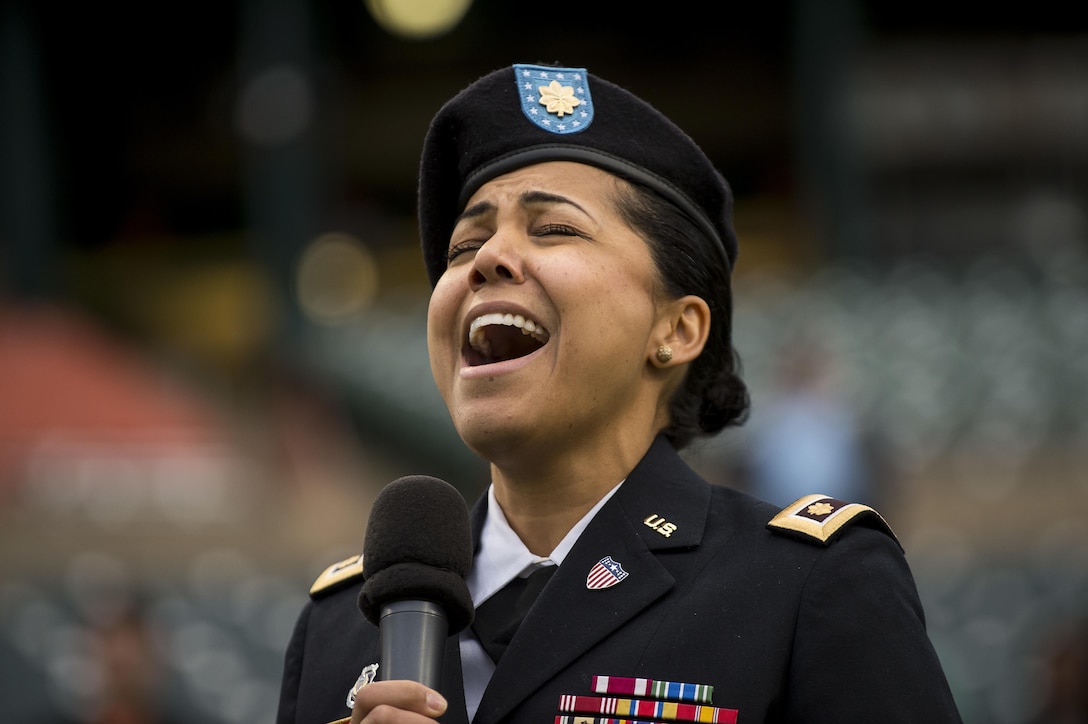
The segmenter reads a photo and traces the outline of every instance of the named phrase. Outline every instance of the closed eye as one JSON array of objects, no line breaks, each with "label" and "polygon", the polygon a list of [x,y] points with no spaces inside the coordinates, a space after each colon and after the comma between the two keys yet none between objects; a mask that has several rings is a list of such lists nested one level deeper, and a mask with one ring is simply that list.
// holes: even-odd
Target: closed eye
[{"label": "closed eye", "polygon": [[451,246],[446,255],[447,264],[450,264],[463,254],[477,251],[483,245],[484,241],[472,239],[460,242]]},{"label": "closed eye", "polygon": [[546,236],[553,235],[586,237],[583,233],[572,227],[561,224],[547,224],[538,228],[534,231],[534,235],[539,236]]}]

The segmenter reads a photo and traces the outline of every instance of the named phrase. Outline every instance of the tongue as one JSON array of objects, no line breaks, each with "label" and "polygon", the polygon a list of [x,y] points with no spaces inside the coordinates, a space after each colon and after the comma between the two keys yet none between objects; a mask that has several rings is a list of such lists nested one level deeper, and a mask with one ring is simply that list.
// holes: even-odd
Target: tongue
[{"label": "tongue", "polygon": [[515,326],[491,325],[484,330],[490,348],[488,356],[490,362],[499,362],[524,356],[541,347],[542,343]]}]

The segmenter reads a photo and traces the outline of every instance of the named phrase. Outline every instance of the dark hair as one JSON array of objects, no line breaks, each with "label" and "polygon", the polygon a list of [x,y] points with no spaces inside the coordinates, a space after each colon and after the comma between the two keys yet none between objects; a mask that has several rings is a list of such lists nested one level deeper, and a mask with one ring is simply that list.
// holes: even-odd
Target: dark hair
[{"label": "dark hair", "polygon": [[667,293],[676,298],[691,294],[706,300],[711,312],[711,326],[707,342],[701,354],[691,364],[683,383],[669,404],[669,424],[663,433],[677,449],[685,447],[697,437],[713,435],[728,426],[739,425],[747,418],[750,402],[747,388],[740,376],[741,362],[732,344],[732,305],[730,272],[725,266],[722,255],[713,242],[677,207],[647,187],[630,182],[620,185],[618,209],[629,225],[647,240],[660,279]]}]

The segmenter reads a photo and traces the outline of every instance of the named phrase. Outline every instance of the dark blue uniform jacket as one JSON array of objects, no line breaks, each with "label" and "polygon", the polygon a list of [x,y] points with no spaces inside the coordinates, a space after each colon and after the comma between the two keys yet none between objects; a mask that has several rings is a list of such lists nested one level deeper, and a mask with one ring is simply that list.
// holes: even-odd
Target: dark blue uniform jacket
[{"label": "dark blue uniform jacket", "polygon": [[[690,468],[664,439],[658,439],[613,497],[596,515],[538,598],[489,682],[474,723],[553,724],[563,694],[589,696],[594,674],[713,685],[713,706],[737,710],[737,723],[783,722],[813,724],[957,722],[961,721],[937,657],[926,634],[920,601],[903,550],[875,512],[843,517],[824,516],[827,506],[804,508],[799,516],[787,516],[782,530],[767,525],[781,511],[740,492],[707,483]],[[356,602],[362,580],[349,560],[333,584],[320,583],[300,616],[286,655],[278,724],[325,724],[348,716],[345,697],[364,666],[378,661],[378,630],[362,616]],[[441,689],[450,706],[442,722],[467,724],[457,637],[449,637]],[[588,589],[587,574],[606,555],[619,563],[628,575],[612,587]],[[477,538],[486,513],[486,496],[471,512]]]}]

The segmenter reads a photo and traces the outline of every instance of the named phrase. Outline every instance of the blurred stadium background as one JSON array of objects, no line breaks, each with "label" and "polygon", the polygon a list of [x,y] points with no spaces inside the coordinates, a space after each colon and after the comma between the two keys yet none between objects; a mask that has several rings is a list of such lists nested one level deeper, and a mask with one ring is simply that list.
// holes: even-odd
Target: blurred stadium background
[{"label": "blurred stadium background", "polygon": [[[497,0],[287,0],[62,6],[7,0],[0,16],[0,722],[88,721],[128,662],[157,690],[174,721],[226,724],[273,720],[284,644],[311,581],[327,564],[360,550],[370,502],[381,485],[409,472],[443,476],[474,500],[487,473],[457,442],[429,376],[423,328],[427,291],[414,227],[414,182],[420,141],[436,106],[480,74],[513,62],[553,61],[588,67],[649,99],[693,135],[733,183],[742,253],[736,276],[736,337],[755,402],[752,424],[697,447],[690,459],[721,485],[753,486],[748,450],[779,385],[784,353],[820,354],[835,393],[857,422],[871,454],[867,491],[900,535],[916,573],[932,633],[967,722],[1007,724],[1053,721],[1062,683],[1083,701],[1088,674],[1068,671],[1088,603],[1088,14],[1081,5],[1045,1],[1002,7],[943,1],[802,0],[744,4],[595,1],[545,9]],[[103,644],[134,609],[147,634],[143,647]]]}]

